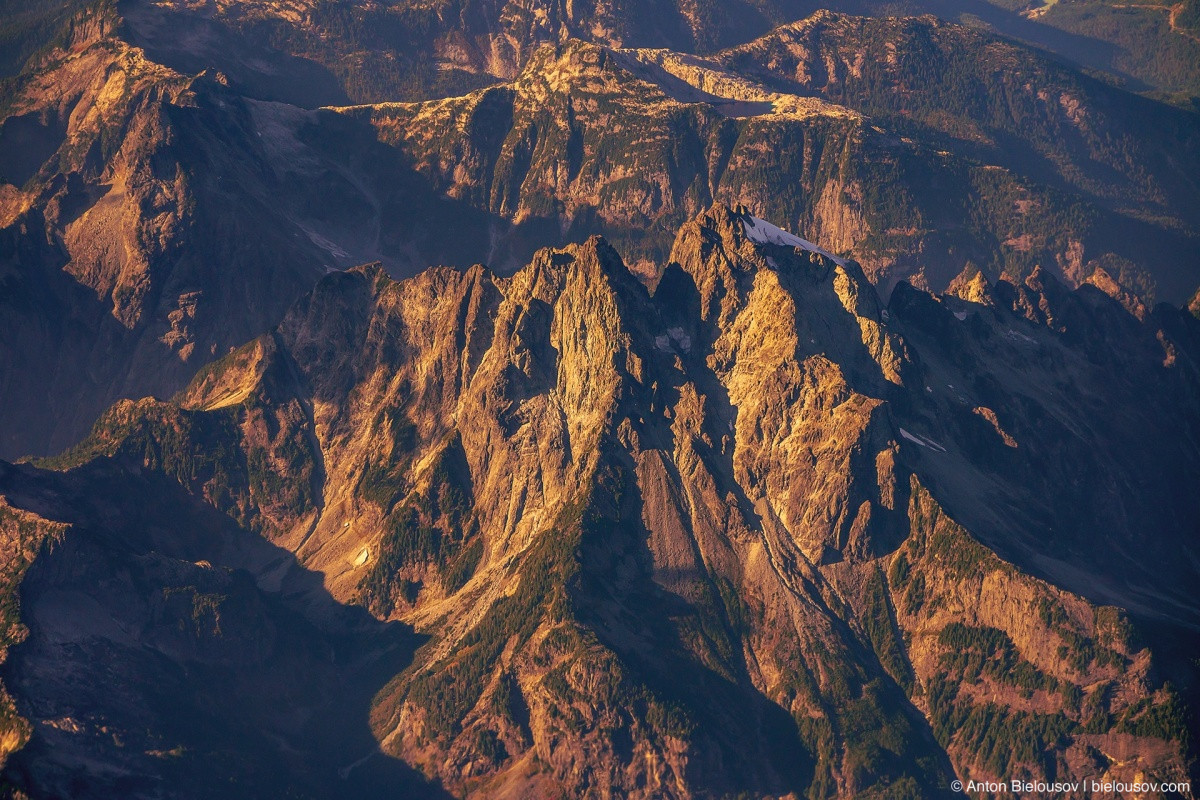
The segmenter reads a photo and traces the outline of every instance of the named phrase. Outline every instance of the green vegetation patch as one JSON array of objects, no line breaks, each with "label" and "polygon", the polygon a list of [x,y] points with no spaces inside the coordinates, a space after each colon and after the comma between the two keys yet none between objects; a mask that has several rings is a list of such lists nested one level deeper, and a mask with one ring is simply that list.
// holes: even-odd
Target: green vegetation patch
[{"label": "green vegetation patch", "polygon": [[360,600],[374,613],[387,616],[401,598],[412,603],[419,588],[413,581],[400,576],[405,569],[431,567],[439,577],[447,595],[463,587],[475,572],[484,554],[484,544],[472,509],[473,493],[469,471],[459,438],[455,435],[441,451],[430,471],[428,490],[407,498],[401,505],[395,506],[395,493],[408,477],[391,482],[364,478],[359,490],[376,502],[383,498],[392,505],[385,518],[386,529],[379,546],[379,555],[359,583]]},{"label": "green vegetation patch", "polygon": [[1116,726],[1117,732],[1181,743],[1185,751],[1190,747],[1191,737],[1187,719],[1187,711],[1174,688],[1168,683],[1163,690],[1165,698],[1156,704],[1153,697],[1144,698],[1127,709],[1122,714]]},{"label": "green vegetation patch", "polygon": [[1021,657],[1010,637],[1002,630],[990,627],[974,627],[953,621],[939,633],[938,642],[949,650],[940,656],[940,663],[947,672],[958,675],[965,681],[976,682],[982,677],[1020,689],[1027,698],[1036,690],[1055,691],[1059,690],[1059,680],[1046,674]]},{"label": "green vegetation patch", "polygon": [[[1057,651],[1058,657],[1069,665],[1077,673],[1085,674],[1093,664],[1099,668],[1124,666],[1126,659],[1122,654],[1077,631],[1071,624],[1063,607],[1047,598],[1041,598],[1038,605],[1039,618],[1063,641]],[[1127,635],[1127,623],[1110,611],[1101,617],[1105,623],[1103,627],[1098,623],[1098,632],[1102,629],[1110,640],[1117,636]]]},{"label": "green vegetation patch", "polygon": [[968,697],[960,694],[958,682],[952,677],[938,675],[930,682],[927,693],[930,706],[930,718],[935,738],[945,749],[955,745],[961,752],[969,754],[977,764],[993,775],[1011,775],[1017,766],[1041,762],[1044,752],[1062,747],[1067,736],[1078,731],[1078,725],[1061,714],[1043,714],[1007,709],[991,703],[977,705]]},{"label": "green vegetation patch", "polygon": [[581,508],[564,512],[555,527],[541,535],[528,551],[522,564],[517,590],[497,600],[478,623],[459,642],[452,655],[420,670],[412,679],[404,699],[426,710],[427,731],[435,738],[446,742],[460,733],[463,719],[478,702],[491,673],[508,643],[515,638],[517,647],[526,644],[543,621],[561,621],[567,617],[566,587],[578,569],[575,553],[580,537],[579,516]]},{"label": "green vegetation patch", "polygon": [[[907,657],[902,635],[896,622],[890,596],[881,570],[877,568],[867,581],[864,613],[862,621],[872,647],[884,668],[893,679],[911,696],[915,683],[915,677]],[[901,583],[907,578],[907,562],[902,555],[893,562],[892,571],[896,573],[898,564],[904,564],[899,570],[905,573]]]}]

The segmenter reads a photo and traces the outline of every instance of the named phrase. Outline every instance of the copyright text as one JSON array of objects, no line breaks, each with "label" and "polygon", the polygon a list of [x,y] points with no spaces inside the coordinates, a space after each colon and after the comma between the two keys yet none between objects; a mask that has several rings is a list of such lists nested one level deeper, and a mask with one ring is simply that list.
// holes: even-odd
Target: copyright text
[{"label": "copyright text", "polygon": [[1190,794],[1190,784],[1185,782],[1121,782],[1094,780],[1084,780],[1072,782],[1052,782],[1015,780],[1007,781],[970,781],[964,782],[955,780],[951,785],[952,790],[958,792],[975,793],[1050,794],[1074,794],[1084,791],[1096,795],[1117,795],[1151,793],[1169,793]]}]

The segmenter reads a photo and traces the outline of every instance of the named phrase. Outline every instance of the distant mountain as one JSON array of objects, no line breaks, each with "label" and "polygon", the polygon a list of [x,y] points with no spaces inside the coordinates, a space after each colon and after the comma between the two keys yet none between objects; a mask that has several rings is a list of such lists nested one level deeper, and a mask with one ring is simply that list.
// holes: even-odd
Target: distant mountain
[{"label": "distant mountain", "polygon": [[1077,285],[1100,266],[1136,292],[1182,302],[1198,282],[1200,117],[1138,98],[1075,74],[1025,49],[965,28],[925,19],[882,22],[823,13],[710,59],[652,50],[612,50],[576,41],[539,50],[516,81],[455,99],[354,107],[345,112],[370,122],[443,192],[516,223],[568,241],[598,230],[628,251],[633,261],[662,262],[676,227],[714,201],[750,204],[833,251],[855,257],[881,285],[917,275],[931,287],[942,289],[962,270],[983,269],[991,276],[1027,274],[1040,263]]},{"label": "distant mountain", "polygon": [[944,24],[928,17],[879,19],[820,13],[716,56],[727,68],[783,92],[814,96],[855,109],[931,147],[942,143],[957,153],[1001,166],[1057,188],[1068,188],[1131,216],[1195,229],[1200,219],[1193,197],[1200,186],[1192,160],[1200,130],[1196,116],[1138,98],[1086,77],[1039,52],[968,27]]},{"label": "distant mountain", "polygon": [[[972,277],[937,296],[900,283],[885,308],[861,269],[746,213],[718,206],[682,226],[653,293],[602,239],[539,254],[512,276],[437,268],[396,283],[377,265],[328,275],[271,330],[201,372],[176,399],[119,402],[79,447],[53,461],[0,469],[0,529],[7,537],[8,615],[6,781],[32,795],[213,796],[380,794],[710,796],[947,796],[950,779],[1188,779],[1200,612],[1194,593],[1200,320],[1165,304],[1133,314],[1092,284],[1071,291],[1042,270],[1017,283]],[[385,629],[345,603],[413,627]],[[103,663],[104,680],[81,679]]]},{"label": "distant mountain", "polygon": [[995,5],[1015,9],[1021,18],[1036,23],[1032,25],[1018,23],[1010,16],[998,24],[999,29],[1040,45],[1089,68],[1115,75],[1128,88],[1167,98],[1196,109],[1200,91],[1200,5],[1196,0],[1167,3],[1118,3],[1099,0],[1075,0],[1071,2],[1045,2],[1015,3],[1010,0]]},{"label": "distant mountain", "polygon": [[156,60],[188,74],[216,67],[252,96],[306,106],[422,99],[460,94],[516,75],[541,44],[577,38],[608,46],[667,48],[681,52],[708,54],[742,43],[822,10],[879,17],[929,14],[1025,42],[1124,87],[1195,109],[1200,93],[1200,1],[1116,3],[1105,0],[900,0],[707,0],[703,2],[614,3],[477,0],[473,3],[339,0],[253,0],[234,3],[196,3],[177,0],[0,0],[0,78],[17,74],[28,61],[62,40],[73,14],[88,6],[118,9],[129,22],[128,34]]},{"label": "distant mountain", "polygon": [[[1107,0],[953,0],[836,0],[732,0],[625,2],[616,3],[484,0],[468,3],[415,1],[304,0],[198,4],[175,0],[152,3],[141,0],[123,0],[120,5],[137,40],[156,59],[188,72],[215,65],[238,78],[247,89],[292,102],[303,96],[313,105],[331,104],[334,93],[343,92],[356,103],[419,99],[460,94],[493,81],[514,79],[541,45],[577,38],[610,47],[661,48],[706,55],[750,40],[823,10],[880,17],[932,15],[1025,42],[1136,91],[1152,93],[1193,107],[1200,90],[1200,5],[1194,0],[1172,3],[1114,3]],[[305,81],[288,80],[302,61],[310,73]]]}]

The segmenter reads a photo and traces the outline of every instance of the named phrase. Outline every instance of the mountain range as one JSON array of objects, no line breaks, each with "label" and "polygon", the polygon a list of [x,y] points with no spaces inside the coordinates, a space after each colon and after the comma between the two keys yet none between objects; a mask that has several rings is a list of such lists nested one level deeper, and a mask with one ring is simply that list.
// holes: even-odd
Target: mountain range
[{"label": "mountain range", "polygon": [[1184,99],[1196,71],[1166,80],[1171,57],[1188,64],[1190,6],[1138,10],[1167,18],[1138,42],[1165,47],[1159,71],[1081,42],[1087,0],[1036,7],[814,7],[780,0],[686,3],[106,2],[0,5],[8,77],[0,88],[0,770],[2,793],[15,797],[953,797],[956,781],[1197,781],[1200,530],[1200,116]]},{"label": "mountain range", "polygon": [[[198,368],[271,325],[324,271],[380,259],[394,275],[409,275],[430,264],[486,263],[511,272],[538,250],[603,233],[650,282],[668,257],[675,229],[712,204],[742,205],[859,263],[885,292],[901,279],[938,291],[962,274],[1019,279],[1041,264],[1074,286],[1092,278],[1149,308],[1158,298],[1183,303],[1200,283],[1198,116],[1116,90],[1007,41],[929,18],[872,20],[821,13],[705,59],[666,51],[615,49],[575,40],[541,46],[515,80],[452,99],[311,109],[259,96],[219,69],[189,74],[153,61],[118,8],[102,3],[74,17],[64,45],[49,52],[9,85],[0,135],[0,203],[6,292],[0,306],[0,327],[11,344],[0,357],[13,379],[0,389],[7,410],[0,456],[46,455],[77,441],[103,409],[120,397],[171,396]],[[133,3],[131,19],[150,11]]]}]

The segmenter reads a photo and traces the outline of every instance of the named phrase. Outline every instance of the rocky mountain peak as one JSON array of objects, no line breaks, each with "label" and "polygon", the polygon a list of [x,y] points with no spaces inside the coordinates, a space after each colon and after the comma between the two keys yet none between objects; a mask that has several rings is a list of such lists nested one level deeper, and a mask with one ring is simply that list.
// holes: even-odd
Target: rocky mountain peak
[{"label": "rocky mountain peak", "polygon": [[948,286],[947,293],[955,296],[965,301],[985,305],[991,305],[996,302],[991,285],[980,269],[966,269]]},{"label": "rocky mountain peak", "polygon": [[[0,490],[20,509],[101,479],[119,499],[157,480],[198,515],[147,544],[132,534],[99,539],[80,523],[56,534],[73,543],[25,580],[32,629],[45,625],[60,575],[76,574],[87,547],[103,549],[106,563],[138,563],[151,545],[165,564],[143,578],[173,586],[199,562],[251,572],[243,587],[200,581],[253,631],[288,613],[335,625],[329,598],[414,627],[420,638],[378,684],[361,673],[378,760],[402,762],[451,791],[582,791],[598,785],[633,796],[688,796],[703,786],[779,796],[819,784],[830,796],[903,780],[932,794],[952,769],[983,775],[1018,768],[1047,776],[1041,754],[1053,753],[1058,777],[1093,769],[1086,747],[1137,746],[1142,762],[1105,768],[1182,775],[1181,733],[1142,722],[1151,711],[1173,721],[1176,696],[1149,668],[1152,651],[1128,634],[1129,618],[1101,601],[1144,610],[1149,584],[1126,568],[1122,591],[1056,567],[1102,519],[1133,521],[1180,501],[1089,509],[1072,501],[1073,523],[1045,503],[1082,471],[1092,483],[1121,482],[1146,469],[1112,425],[1082,426],[1077,408],[1109,359],[1120,359],[1133,384],[1157,397],[1154,415],[1127,417],[1130,434],[1168,443],[1153,427],[1181,423],[1190,401],[1170,388],[1192,364],[1193,337],[1172,317],[1161,330],[1178,355],[1170,368],[1149,348],[1158,335],[1097,289],[1065,290],[1045,276],[989,289],[1005,302],[986,304],[898,285],[885,310],[855,262],[829,255],[744,208],[715,205],[683,226],[652,292],[603,238],[541,251],[512,275],[440,267],[397,281],[376,264],[328,274],[274,328],[203,371],[176,400],[118,403],[84,444],[53,463],[0,470]],[[1133,547],[1163,571],[1189,572],[1125,521],[1110,553],[1076,561],[1076,569],[1107,576]],[[1012,720],[1006,756],[983,758],[957,720],[985,712]],[[1156,454],[1161,491],[1171,495],[1198,467],[1169,444]],[[37,710],[68,686],[14,682],[17,708],[41,725]],[[82,733],[63,740],[60,759],[106,758],[112,741]],[[962,657],[965,649],[1022,664],[1020,684]],[[1157,607],[1168,627],[1196,618],[1195,604],[1178,595]],[[310,634],[272,644],[279,658],[303,664]],[[60,656],[21,644],[8,657],[29,670]],[[154,651],[187,662],[191,646],[155,632]],[[115,643],[138,671],[148,669],[143,643]],[[1037,734],[1033,751],[1017,744],[1037,719],[1067,734]],[[97,603],[109,603],[97,568],[82,584]],[[247,546],[239,529],[290,555],[283,560]],[[54,764],[32,761],[39,782],[59,781]],[[311,758],[302,771],[321,782],[329,761]],[[1155,517],[1156,531],[1177,531],[1181,517]],[[291,749],[315,747],[308,734],[286,734]],[[154,710],[123,700],[155,730]],[[130,770],[151,777],[154,763],[130,759]],[[1068,336],[1085,322],[1105,336]],[[1032,463],[1049,484],[1030,490]],[[1052,316],[1027,315],[1052,296]]]}]

